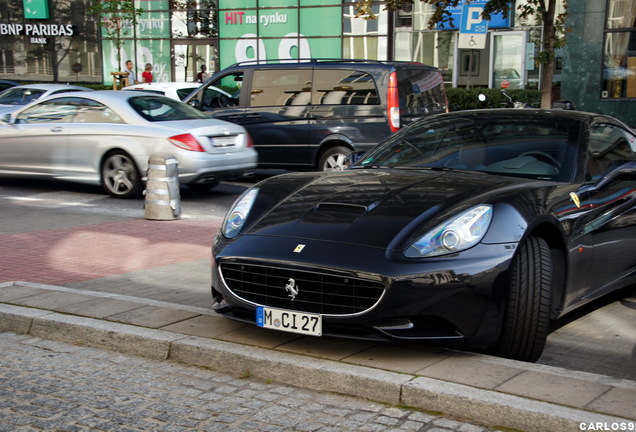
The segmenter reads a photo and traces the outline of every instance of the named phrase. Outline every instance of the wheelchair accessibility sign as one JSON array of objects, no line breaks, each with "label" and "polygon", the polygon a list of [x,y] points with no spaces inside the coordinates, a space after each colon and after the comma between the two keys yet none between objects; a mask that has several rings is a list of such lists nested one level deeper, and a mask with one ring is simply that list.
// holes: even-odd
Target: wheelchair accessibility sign
[{"label": "wheelchair accessibility sign", "polygon": [[461,49],[485,49],[486,41],[488,26],[488,21],[482,18],[482,14],[486,1],[472,1],[462,5],[462,11],[460,23],[458,46]]}]

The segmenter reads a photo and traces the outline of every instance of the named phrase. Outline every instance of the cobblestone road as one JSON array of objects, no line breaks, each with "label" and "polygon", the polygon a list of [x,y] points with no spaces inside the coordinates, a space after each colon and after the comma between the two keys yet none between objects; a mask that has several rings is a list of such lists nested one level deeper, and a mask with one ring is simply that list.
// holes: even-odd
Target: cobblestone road
[{"label": "cobblestone road", "polygon": [[161,362],[9,333],[0,334],[0,431],[215,431],[301,431],[334,432],[370,431],[485,432],[485,428],[423,413],[331,394],[323,394],[294,387],[264,382],[247,377],[239,378],[165,361]]}]

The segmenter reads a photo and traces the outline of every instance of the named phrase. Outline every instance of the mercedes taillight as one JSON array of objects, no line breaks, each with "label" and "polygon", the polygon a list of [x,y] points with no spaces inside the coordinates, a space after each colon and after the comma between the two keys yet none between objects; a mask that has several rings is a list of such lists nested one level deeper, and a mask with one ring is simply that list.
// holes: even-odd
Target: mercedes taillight
[{"label": "mercedes taillight", "polygon": [[198,141],[193,135],[187,133],[170,137],[169,140],[175,146],[188,151],[202,152],[206,151],[204,149]]}]

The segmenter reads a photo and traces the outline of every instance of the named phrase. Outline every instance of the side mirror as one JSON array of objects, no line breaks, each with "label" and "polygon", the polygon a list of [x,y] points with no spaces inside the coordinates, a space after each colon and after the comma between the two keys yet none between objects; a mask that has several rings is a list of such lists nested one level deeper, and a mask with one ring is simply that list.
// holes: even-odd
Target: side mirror
[{"label": "side mirror", "polygon": [[0,117],[0,121],[4,122],[5,123],[11,123],[11,115],[10,113],[6,113],[1,116]]},{"label": "side mirror", "polygon": [[602,190],[611,184],[617,181],[636,181],[636,161],[632,160],[616,160],[610,164],[607,171],[603,177],[595,184],[584,186],[585,191],[598,191]]}]

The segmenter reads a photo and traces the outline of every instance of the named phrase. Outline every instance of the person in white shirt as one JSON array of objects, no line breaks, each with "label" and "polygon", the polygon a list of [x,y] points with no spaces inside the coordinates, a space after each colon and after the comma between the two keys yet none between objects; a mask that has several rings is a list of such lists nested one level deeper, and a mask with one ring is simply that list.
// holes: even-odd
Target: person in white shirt
[{"label": "person in white shirt", "polygon": [[133,63],[131,60],[127,60],[129,61],[126,61],[126,72],[128,72],[128,85],[138,84],[139,82],[137,79],[137,75],[133,69]]}]

